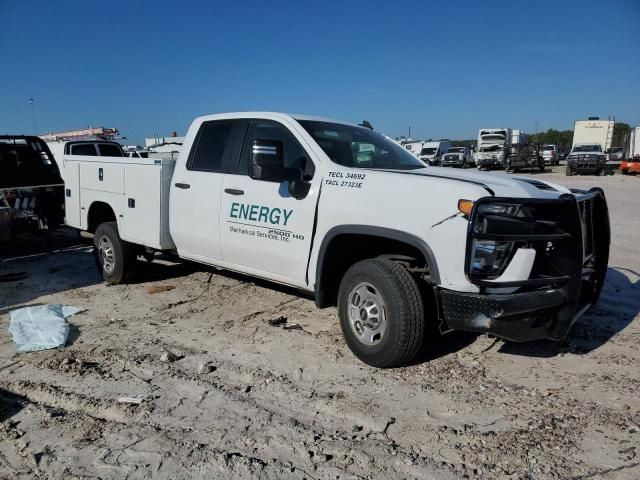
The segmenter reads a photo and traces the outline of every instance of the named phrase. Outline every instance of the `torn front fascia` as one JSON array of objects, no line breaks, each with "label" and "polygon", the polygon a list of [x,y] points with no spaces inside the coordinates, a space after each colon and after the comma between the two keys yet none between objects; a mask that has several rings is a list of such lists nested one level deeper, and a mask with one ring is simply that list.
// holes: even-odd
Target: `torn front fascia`
[{"label": "torn front fascia", "polygon": [[[470,218],[467,254],[465,269],[469,281],[480,287],[480,293],[466,293],[442,289],[438,291],[444,319],[450,329],[492,333],[503,338],[519,341],[547,338],[557,340],[564,338],[573,322],[591,305],[597,300],[603,285],[608,261],[610,237],[609,215],[605,197],[602,189],[593,189],[588,192],[578,191],[553,199],[484,198],[476,202]],[[536,249],[537,253],[530,278],[516,281],[498,282],[471,273],[472,241],[477,238],[513,242],[518,246]],[[529,220],[521,224],[518,232],[518,223],[490,223],[490,228],[475,229],[480,205],[491,203],[518,204],[529,209]],[[514,293],[486,294],[486,288],[517,287]]]}]

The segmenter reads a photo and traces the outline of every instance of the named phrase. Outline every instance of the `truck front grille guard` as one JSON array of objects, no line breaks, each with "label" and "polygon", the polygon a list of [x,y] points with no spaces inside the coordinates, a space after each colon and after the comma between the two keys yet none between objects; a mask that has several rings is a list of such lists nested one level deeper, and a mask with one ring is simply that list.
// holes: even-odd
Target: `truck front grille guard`
[{"label": "truck front grille guard", "polygon": [[579,169],[585,169],[596,168],[600,164],[604,164],[605,160],[600,158],[596,155],[590,154],[580,154],[571,156],[568,160],[570,168]]},{"label": "truck front grille guard", "polygon": [[[600,188],[594,188],[589,191],[575,190],[556,199],[522,199],[485,197],[475,202],[469,221],[465,267],[465,273],[470,282],[480,287],[482,293],[488,288],[516,287],[521,291],[556,289],[561,291],[565,300],[563,307],[556,313],[556,331],[562,331],[562,326],[570,323],[586,308],[597,301],[604,282],[608,262],[610,238],[609,214],[604,193]],[[530,278],[516,281],[494,281],[472,272],[473,239],[514,242],[516,247],[535,248],[536,256]],[[519,204],[533,211],[535,222],[544,225],[544,233],[535,232],[535,223],[527,232],[502,234],[498,232],[479,232],[475,229],[480,205],[491,203]]]}]

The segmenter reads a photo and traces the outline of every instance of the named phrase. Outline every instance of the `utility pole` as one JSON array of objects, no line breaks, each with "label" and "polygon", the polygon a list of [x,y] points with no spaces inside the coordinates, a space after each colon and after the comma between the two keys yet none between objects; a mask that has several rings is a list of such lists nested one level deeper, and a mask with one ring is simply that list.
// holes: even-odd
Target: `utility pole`
[{"label": "utility pole", "polygon": [[411,126],[409,126],[409,131],[408,136],[409,140],[411,137]]},{"label": "utility pole", "polygon": [[32,112],[33,130],[33,134],[36,135],[38,134],[37,122],[35,106],[35,101],[33,97],[30,97],[29,102],[31,106]]}]

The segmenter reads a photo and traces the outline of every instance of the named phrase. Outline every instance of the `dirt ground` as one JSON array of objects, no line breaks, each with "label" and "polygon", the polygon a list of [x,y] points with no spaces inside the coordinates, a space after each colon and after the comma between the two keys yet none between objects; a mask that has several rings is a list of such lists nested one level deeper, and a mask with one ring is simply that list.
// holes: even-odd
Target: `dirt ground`
[{"label": "dirt ground", "polygon": [[[287,289],[197,265],[166,262],[142,263],[136,283],[109,287],[100,282],[89,248],[64,231],[47,244],[17,252],[0,262],[0,273],[25,272],[26,279],[0,283],[0,478],[105,478],[112,479],[252,478],[333,479],[385,478],[640,479],[640,254],[640,179],[620,176],[575,178],[547,174],[536,176],[574,187],[604,186],[610,206],[613,236],[609,273],[601,301],[579,320],[565,342],[509,343],[482,335],[448,334],[431,342],[413,365],[389,370],[373,369],[359,362],[348,350],[341,337],[335,309],[316,310],[313,301]],[[18,354],[8,333],[9,311],[23,304],[59,303],[86,308],[85,312],[69,318],[72,333],[64,349]],[[139,404],[118,401],[132,396]]]}]

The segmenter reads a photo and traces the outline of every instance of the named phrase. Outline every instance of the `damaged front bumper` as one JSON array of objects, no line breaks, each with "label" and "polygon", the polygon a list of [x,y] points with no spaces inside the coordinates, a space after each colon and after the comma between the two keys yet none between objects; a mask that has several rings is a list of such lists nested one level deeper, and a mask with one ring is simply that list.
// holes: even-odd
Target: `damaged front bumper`
[{"label": "damaged front bumper", "polygon": [[[599,297],[605,278],[608,262],[610,238],[609,214],[605,197],[602,189],[593,189],[587,192],[575,190],[556,199],[503,199],[487,197],[476,202],[469,221],[467,256],[465,266],[467,278],[479,288],[479,293],[468,293],[442,289],[438,290],[440,316],[448,329],[489,333],[513,341],[525,341],[539,339],[561,340],[565,338],[571,326]],[[537,252],[529,276],[523,280],[490,279],[473,273],[471,243],[476,239],[489,239],[514,243],[514,252],[521,248]],[[482,232],[472,226],[477,222],[480,205],[499,202],[521,204],[534,214],[527,222],[488,221]],[[518,231],[524,224],[527,231]]]},{"label": "damaged front bumper", "polygon": [[493,169],[501,169],[505,167],[502,160],[498,158],[479,158],[477,162],[478,167],[482,168]]}]

